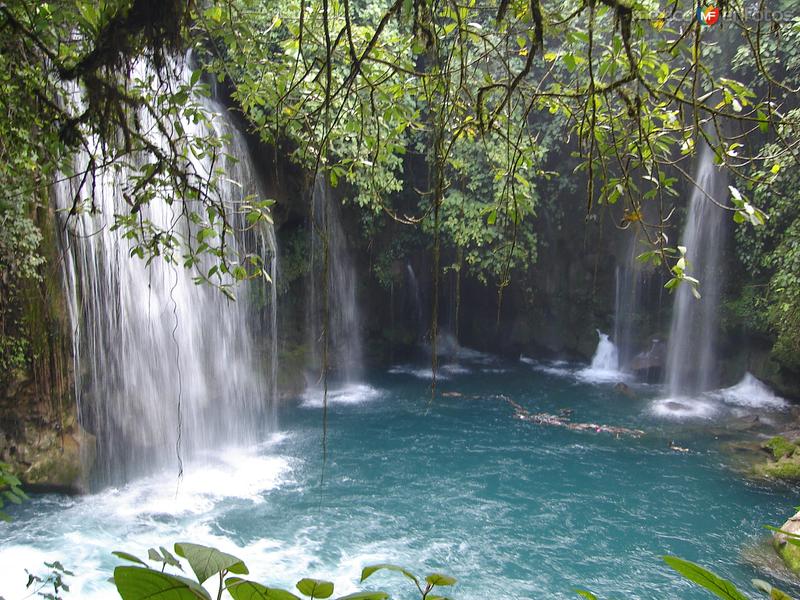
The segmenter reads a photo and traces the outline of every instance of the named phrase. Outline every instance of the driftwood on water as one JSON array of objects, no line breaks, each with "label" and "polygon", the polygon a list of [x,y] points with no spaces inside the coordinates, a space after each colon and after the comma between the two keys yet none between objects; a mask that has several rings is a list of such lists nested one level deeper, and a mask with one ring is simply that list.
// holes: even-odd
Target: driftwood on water
[{"label": "driftwood on water", "polygon": [[540,425],[562,427],[573,430],[582,431],[587,431],[597,433],[608,433],[618,436],[627,436],[637,438],[643,436],[645,432],[641,430],[635,429],[591,423],[572,422],[569,418],[569,411],[566,411],[561,414],[557,415],[546,413],[532,413],[513,400],[505,396],[499,396],[505,401],[514,409],[515,413],[514,417],[521,420],[534,423]]}]

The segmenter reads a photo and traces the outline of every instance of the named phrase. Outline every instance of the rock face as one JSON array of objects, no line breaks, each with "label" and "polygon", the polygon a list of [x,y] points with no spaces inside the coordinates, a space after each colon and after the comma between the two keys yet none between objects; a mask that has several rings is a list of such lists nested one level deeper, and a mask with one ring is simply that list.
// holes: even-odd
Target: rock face
[{"label": "rock face", "polygon": [[83,429],[77,421],[75,404],[68,395],[55,403],[49,394],[42,394],[32,380],[21,378],[7,389],[5,395],[0,397],[0,460],[11,465],[11,471],[21,480],[26,491],[44,492],[83,493],[88,491],[88,476],[95,459],[95,437]]},{"label": "rock face", "polygon": [[[800,573],[800,547],[789,542],[789,536],[783,533],[775,532],[773,535],[773,545],[776,551],[781,557],[789,568],[796,573]],[[781,531],[798,536],[797,541],[800,541],[800,512],[798,512],[783,524]]]},{"label": "rock face", "polygon": [[16,423],[15,431],[0,431],[0,460],[11,465],[12,470],[22,482],[25,490],[32,491],[51,491],[74,494],[88,492],[88,474],[95,459],[95,437],[86,431],[75,421],[74,416],[70,415],[63,420],[63,424],[44,419],[32,419]]}]

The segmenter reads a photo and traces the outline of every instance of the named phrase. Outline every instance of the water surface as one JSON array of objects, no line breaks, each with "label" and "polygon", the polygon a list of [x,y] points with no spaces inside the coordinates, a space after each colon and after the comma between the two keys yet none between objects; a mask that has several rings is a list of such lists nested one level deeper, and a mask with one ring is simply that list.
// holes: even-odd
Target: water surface
[{"label": "water surface", "polygon": [[[223,450],[203,464],[188,464],[183,482],[172,471],[80,498],[43,495],[14,510],[14,523],[0,525],[1,594],[8,600],[26,597],[24,568],[41,572],[41,561],[57,559],[73,570],[72,598],[109,598],[113,593],[104,581],[118,562],[109,552],[121,548],[144,556],[148,547],[187,541],[214,545],[243,557],[256,581],[289,586],[302,575],[334,580],[340,593],[355,591],[362,565],[389,560],[419,571],[442,570],[459,578],[451,596],[462,600],[575,598],[574,587],[588,588],[607,599],[708,598],[709,594],[686,583],[662,564],[661,555],[674,554],[705,564],[747,589],[751,577],[769,577],[741,557],[765,536],[764,523],[782,524],[798,501],[795,489],[750,482],[734,471],[722,445],[727,439],[715,426],[722,420],[757,412],[765,419],[781,419],[782,406],[743,407],[741,402],[726,402],[722,394],[701,400],[714,406],[696,419],[665,412],[659,388],[637,387],[635,399],[614,391],[613,384],[587,382],[572,365],[508,363],[477,355],[443,371],[440,390],[462,394],[429,400],[429,381],[420,365],[401,365],[331,393],[328,429],[328,458],[322,486],[321,406],[314,392],[280,408],[280,432],[265,433],[263,443],[253,448]],[[535,413],[573,409],[572,420],[644,429],[647,433],[640,440],[540,426],[516,418],[504,395]],[[396,598],[413,598],[404,579],[375,575],[375,585],[395,593]],[[690,450],[682,453],[669,449],[670,440]]]}]

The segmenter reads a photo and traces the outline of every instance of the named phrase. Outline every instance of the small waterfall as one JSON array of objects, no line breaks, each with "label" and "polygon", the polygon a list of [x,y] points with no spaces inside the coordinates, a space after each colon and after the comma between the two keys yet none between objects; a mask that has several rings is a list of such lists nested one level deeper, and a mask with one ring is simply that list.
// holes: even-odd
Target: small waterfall
[{"label": "small waterfall", "polygon": [[[190,458],[225,444],[246,444],[258,441],[259,432],[273,423],[277,364],[276,285],[253,281],[234,286],[235,303],[211,286],[194,284],[195,270],[183,267],[183,259],[158,257],[150,264],[131,255],[133,243],[112,227],[114,215],[128,215],[131,208],[123,196],[131,186],[130,169],[102,169],[93,181],[91,191],[98,212],[66,217],[76,193],[75,179],[54,185],[53,198],[59,213],[63,262],[63,277],[73,338],[76,395],[81,422],[98,437],[97,474],[103,483],[119,482],[166,464],[175,464],[179,431],[182,458]],[[236,208],[251,194],[263,199],[244,140],[226,115],[226,108],[210,100],[199,100],[213,117],[213,132],[192,122],[166,124],[176,140],[182,138],[178,126],[190,137],[211,134],[221,141],[222,158],[213,166],[209,157],[192,162],[197,171],[208,176],[212,169],[224,168],[225,176],[219,183],[219,198],[230,211],[229,219],[234,232],[227,240],[231,247],[259,254],[274,283],[277,276],[277,249],[271,224],[244,232],[244,215]],[[188,234],[187,220],[180,215],[184,205],[190,210],[204,210],[188,199],[169,204],[158,197],[140,208],[142,218],[163,229],[173,228],[179,237]],[[151,116],[141,111],[142,128],[154,143],[164,147],[167,140],[155,134]],[[74,157],[76,173],[85,169],[90,157],[85,152]],[[174,84],[189,78],[188,68],[178,66]],[[140,64],[136,76],[146,79],[149,70]]]},{"label": "small waterfall", "polygon": [[590,370],[615,372],[619,370],[619,359],[617,346],[611,341],[608,335],[598,331],[599,340],[597,348],[590,365]]},{"label": "small waterfall", "polygon": [[590,366],[576,372],[577,378],[590,383],[615,382],[621,381],[625,379],[625,374],[619,371],[619,356],[617,348],[608,335],[597,330],[599,339],[597,348],[591,362]]},{"label": "small waterfall", "polygon": [[618,351],[619,368],[627,370],[636,351],[634,336],[636,325],[643,304],[642,291],[642,271],[635,258],[635,253],[637,237],[633,237],[623,263],[616,265],[615,276],[615,298],[614,331],[613,339]]},{"label": "small waterfall", "polygon": [[718,321],[717,317],[722,277],[720,260],[723,255],[728,214],[713,203],[706,194],[718,201],[724,197],[725,183],[723,176],[714,164],[714,154],[705,144],[701,151],[695,180],[697,184],[690,197],[688,213],[681,244],[687,247],[688,274],[700,280],[699,289],[702,296],[698,301],[692,294],[688,284],[681,285],[675,293],[666,364],[666,380],[670,396],[693,394],[710,389],[716,382],[716,360],[714,352]]},{"label": "small waterfall", "polygon": [[418,280],[410,262],[406,266],[408,285],[409,296],[414,310],[415,324],[417,328],[419,340],[424,337],[425,322],[424,324],[421,296]]},{"label": "small waterfall", "polygon": [[[312,194],[311,219],[312,252],[311,259],[311,282],[308,308],[309,342],[312,355],[312,368],[315,378],[319,380],[323,367],[322,347],[324,340],[323,333],[327,316],[329,324],[328,340],[328,366],[346,382],[358,381],[363,371],[359,313],[356,298],[357,281],[355,267],[350,256],[345,233],[341,224],[340,209],[323,174],[319,173],[315,180]],[[327,286],[325,280],[327,267]]]},{"label": "small waterfall", "polygon": [[637,228],[629,232],[627,240],[615,270],[615,303],[613,340],[618,349],[620,370],[627,372],[638,371],[634,364],[636,357],[646,350],[649,341],[658,330],[653,324],[659,321],[658,296],[663,289],[660,275],[650,266],[638,260],[637,257],[647,244],[640,229]]}]

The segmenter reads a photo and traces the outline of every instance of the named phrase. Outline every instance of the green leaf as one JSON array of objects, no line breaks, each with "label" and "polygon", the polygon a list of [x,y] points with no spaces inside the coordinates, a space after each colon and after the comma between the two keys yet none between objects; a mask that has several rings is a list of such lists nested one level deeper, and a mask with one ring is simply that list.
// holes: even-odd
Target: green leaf
[{"label": "green leaf", "polygon": [[585,590],[575,589],[577,590],[574,590],[577,594],[589,600],[598,600],[597,596],[590,592]]},{"label": "green leaf", "polygon": [[297,596],[285,590],[280,589],[270,588],[258,583],[234,577],[225,579],[226,588],[228,592],[234,600],[300,600]]},{"label": "green leaf", "polygon": [[369,577],[376,572],[380,570],[388,570],[402,573],[405,576],[413,581],[417,584],[420,582],[414,574],[400,566],[389,564],[379,564],[365,567],[362,571],[361,582],[365,581]]},{"label": "green leaf", "polygon": [[160,550],[163,558],[163,562],[171,566],[179,568],[181,570],[183,570],[182,566],[178,560],[165,548],[161,545]]},{"label": "green leaf", "polygon": [[728,600],[749,600],[729,581],[724,579],[696,564],[673,556],[666,556],[662,558],[670,567],[689,580],[707,589],[721,598]]},{"label": "green leaf", "polygon": [[247,272],[245,268],[240,265],[236,265],[233,269],[232,273],[235,279],[238,281],[244,280],[247,276]]},{"label": "green leaf", "polygon": [[211,600],[210,596],[206,590],[196,582],[184,577],[172,575],[148,568],[129,566],[119,566],[114,569],[114,582],[122,600]]},{"label": "green leaf", "polygon": [[454,585],[457,581],[456,579],[450,576],[442,574],[437,573],[433,573],[426,576],[426,582],[432,585],[441,586],[449,586]]},{"label": "green leaf", "polygon": [[164,558],[162,557],[156,549],[152,548],[151,547],[148,551],[148,556],[149,560],[155,561],[158,562],[165,562]]},{"label": "green leaf", "polygon": [[223,14],[221,6],[212,6],[205,11],[205,16],[210,19],[217,22],[221,21]]},{"label": "green leaf", "polygon": [[306,578],[305,578],[297,582],[296,587],[304,595],[317,599],[324,599],[329,597],[333,594],[334,588],[334,584],[328,581]]},{"label": "green leaf", "polygon": [[145,562],[133,555],[123,551],[113,551],[112,554],[124,560],[140,564],[144,566],[147,566]]},{"label": "green leaf", "polygon": [[249,572],[242,560],[234,556],[206,546],[188,543],[175,543],[174,550],[177,555],[187,559],[199,582],[203,583],[212,576],[222,571],[226,571],[237,574],[248,574]]},{"label": "green leaf", "polygon": [[[337,598],[336,600],[385,600],[391,597],[388,593],[380,591],[367,591],[363,592],[358,592]],[[429,600],[433,599],[429,596]]]},{"label": "green leaf", "polygon": [[20,498],[18,498],[15,494],[11,493],[12,492],[7,490],[3,492],[4,496],[11,502],[18,505],[22,502]]}]

